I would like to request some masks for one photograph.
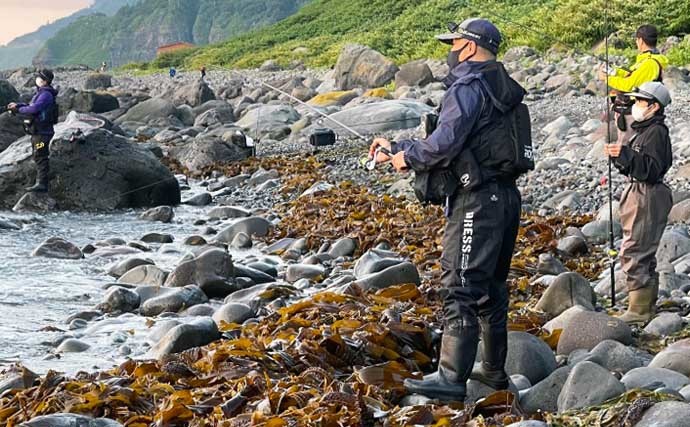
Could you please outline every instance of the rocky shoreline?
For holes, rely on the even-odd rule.
[[[592,425],[604,416],[621,426],[683,426],[690,415],[690,276],[689,188],[685,154],[690,144],[689,112],[683,110],[690,96],[687,69],[666,74],[675,99],[668,113],[676,163],[669,176],[676,204],[658,254],[661,290],[658,316],[643,330],[633,329],[611,316],[625,307],[625,285],[617,273],[618,306],[609,310],[610,285],[604,252],[607,236],[606,186],[600,183],[607,166],[601,152],[606,130],[599,119],[602,99],[589,83],[597,64],[592,57],[543,57],[524,47],[505,54],[506,65],[528,89],[539,163],[536,171],[519,182],[524,196],[523,222],[512,270],[508,373],[518,393],[515,398],[472,381],[466,409],[436,405],[421,396],[405,396],[401,379],[432,370],[440,335],[437,282],[442,212],[413,202],[408,177],[383,168],[370,173],[359,165],[367,144],[339,132],[341,141],[316,153],[304,142],[311,128],[331,127],[305,108],[256,84],[261,77],[362,132],[398,138],[417,135],[416,121],[441,101],[443,66],[433,61],[411,63],[399,68],[374,52],[350,47],[332,72],[307,70],[239,72],[212,70],[205,83],[190,72],[173,81],[164,76],[92,75],[79,71],[61,75],[63,111],[72,110],[53,144],[58,180],[52,201],[23,199],[15,210],[43,208],[100,209],[155,206],[140,213],[140,220],[160,224],[191,221],[197,233],[155,232],[131,240],[115,236],[83,246],[52,237],[35,249],[34,256],[90,261],[94,256],[111,260],[101,302],[64,320],[62,336],[53,342],[52,357],[69,357],[91,346],[86,330],[133,316],[145,319],[149,330],[110,331],[114,354],[134,358],[107,372],[37,375],[21,367],[8,368],[0,377],[0,420],[8,425],[59,426],[83,420],[101,426],[193,425],[438,425]],[[25,146],[2,115],[0,121],[0,208],[10,209],[21,196],[16,189],[31,177]],[[134,199],[122,193],[171,179],[165,174],[153,178],[138,171],[166,164],[175,173],[173,191],[183,203],[200,210],[194,217],[175,218],[175,203],[160,203],[156,191]],[[30,218],[0,215],[0,231],[24,228]],[[115,204],[98,206],[90,195],[114,187]],[[84,166],[92,194],[77,195],[85,177],[68,172],[74,163]],[[150,257],[167,251],[179,258],[170,266],[157,265]],[[256,158],[238,131],[259,140]],[[91,168],[99,157],[115,171]],[[15,74],[8,81],[18,88],[27,77]],[[67,142],[77,128],[84,131],[78,142]],[[617,175],[612,184],[621,191],[624,180]],[[365,58],[369,67],[357,68],[357,58]],[[395,79],[395,90],[380,88]]]

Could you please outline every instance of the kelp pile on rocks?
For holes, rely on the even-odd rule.
[[[357,240],[359,254],[384,241],[412,260],[425,276],[422,285],[404,284],[366,293],[353,282],[335,291],[327,290],[300,299],[300,291],[288,285],[269,286],[257,297],[264,307],[283,296],[297,301],[281,309],[279,304],[266,311],[267,315],[250,324],[222,324],[223,339],[206,346],[152,361],[129,361],[111,371],[91,374],[81,373],[70,379],[54,371],[39,379],[18,368],[19,377],[30,379],[0,396],[0,423],[14,427],[37,416],[65,412],[112,418],[130,427],[161,426],[379,426],[431,425],[438,426],[503,426],[525,417],[511,395],[499,392],[465,408],[429,405],[398,406],[404,394],[401,381],[432,369],[440,334],[441,304],[434,279],[439,271],[440,239],[444,221],[441,210],[435,207],[425,207],[401,198],[377,195],[351,182],[342,182],[335,188],[300,197],[275,208],[282,220],[268,240],[286,237],[306,237],[309,248],[316,248],[324,242],[347,236]],[[567,227],[584,225],[590,218],[524,216],[511,275],[511,301],[510,328],[538,335],[554,349],[558,341],[559,330],[550,335],[541,329],[548,317],[530,308],[544,289],[531,283],[540,253],[555,251],[556,240]],[[270,158],[214,169],[228,176],[263,169],[279,169],[284,177],[284,190],[295,195],[323,179],[323,164],[315,159]],[[589,255],[566,260],[566,266],[591,278],[598,276],[606,261],[595,249]],[[617,425],[623,425],[619,414],[631,412],[651,398],[647,395],[637,398],[627,396],[603,411]],[[597,425],[580,422],[593,414],[584,412],[545,417],[566,426]]]

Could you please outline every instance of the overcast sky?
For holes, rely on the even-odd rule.
[[[0,0],[0,45],[4,45],[16,37],[33,31],[50,21],[69,15],[74,12],[90,5],[93,0]]]

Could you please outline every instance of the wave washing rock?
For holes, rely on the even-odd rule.
[[[143,207],[165,205],[176,205],[180,203],[180,190],[178,182],[173,175],[156,157],[152,152],[133,143],[122,137],[111,132],[112,126],[104,119],[72,112],[65,122],[56,126],[56,134],[51,143],[51,174],[50,195],[57,201],[59,209],[92,210],[109,210],[120,208]],[[34,182],[35,166],[31,158],[31,149],[27,136],[17,141],[0,154],[0,209],[11,208],[24,193],[24,188]],[[84,133],[79,141],[70,142],[73,133],[79,129]]]

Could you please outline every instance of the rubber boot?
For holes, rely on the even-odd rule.
[[[629,292],[628,310],[618,318],[629,324],[634,325],[643,326],[647,323],[654,317],[656,309],[656,302],[658,295],[658,278],[652,278],[646,287]]]
[[[487,324],[482,324],[482,361],[479,367],[475,368],[469,378],[476,380],[496,390],[507,390],[509,387],[509,379],[505,371],[505,365],[507,354],[507,329],[505,326],[501,327],[496,326],[492,327]]]
[[[444,402],[464,402],[467,392],[466,383],[470,375],[476,355],[478,340],[478,327],[450,331],[443,333],[439,364],[437,372],[426,376],[421,380],[405,379],[404,385],[408,392],[419,394]]]
[[[49,163],[47,158],[37,160],[37,172],[36,181],[34,185],[25,189],[30,192],[47,192],[49,188]]]

